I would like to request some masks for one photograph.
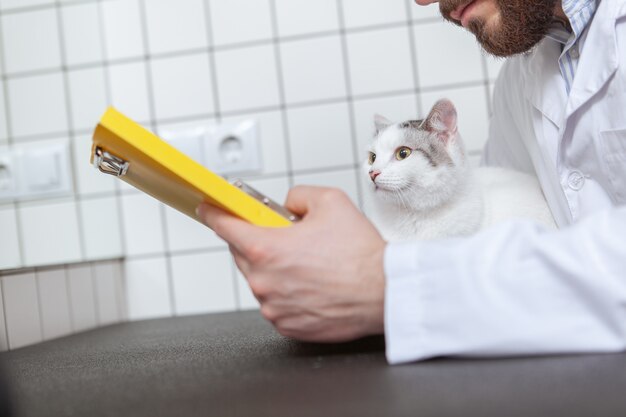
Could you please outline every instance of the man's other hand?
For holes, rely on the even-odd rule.
[[[252,291],[261,304],[261,313],[283,335],[304,341],[321,342],[338,342],[352,340],[364,336],[384,333],[384,279],[383,260],[386,243],[374,227],[352,203],[345,193],[335,189],[304,186],[298,186],[289,192],[285,206],[294,213],[302,216],[302,220],[287,228],[263,228],[254,226],[211,205],[205,204],[198,207],[198,217],[228,243],[237,265],[247,279]]]

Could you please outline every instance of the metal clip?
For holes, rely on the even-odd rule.
[[[118,177],[124,176],[127,172],[130,164],[122,159],[118,157],[114,156],[98,147],[95,149],[94,160],[93,165],[102,172],[106,174],[112,175]]]
[[[247,193],[249,195],[259,201],[279,214],[292,222],[296,222],[302,219],[288,210],[286,208],[270,199],[258,191],[246,184],[240,179],[235,179],[231,183],[236,187]]]

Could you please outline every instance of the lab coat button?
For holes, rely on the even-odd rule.
[[[568,185],[572,190],[577,191],[581,190],[583,188],[585,181],[585,176],[579,171],[573,171],[569,174],[568,179]]]
[[[571,58],[576,59],[580,58],[579,57],[579,52],[577,48],[575,47],[569,51]]]

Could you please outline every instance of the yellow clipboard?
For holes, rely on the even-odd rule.
[[[115,176],[135,187],[198,221],[195,210],[200,203],[207,202],[223,209],[255,225],[267,227],[287,227],[299,218],[270,199],[238,180],[231,183],[193,160],[138,124],[113,108],[109,108],[102,117],[94,132],[91,156],[91,163],[102,172]]]

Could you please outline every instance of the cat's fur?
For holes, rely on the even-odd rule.
[[[395,124],[380,116],[375,117],[376,133],[369,151],[376,155],[373,165],[366,161],[365,168],[374,207],[370,217],[386,240],[429,239],[467,235],[489,226],[509,219],[522,218],[533,219],[549,227],[556,227],[552,216],[537,180],[530,175],[500,168],[470,168],[466,158],[462,140],[458,132],[456,108],[449,100],[440,100],[435,105],[426,119]],[[411,148],[410,156],[398,161],[396,154],[401,147]]]

